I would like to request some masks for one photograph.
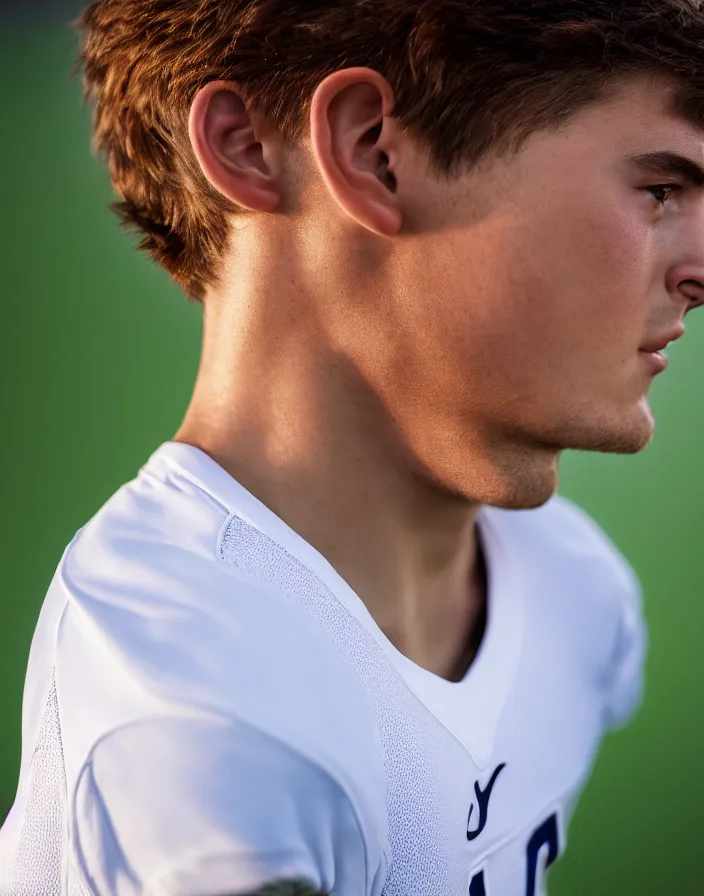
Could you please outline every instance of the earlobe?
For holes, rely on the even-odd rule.
[[[221,194],[238,205],[256,211],[273,211],[279,204],[281,197],[275,177],[268,170],[264,159],[261,143],[257,141],[253,121],[243,101],[233,85],[221,81],[209,83],[199,91],[192,102],[189,114],[188,131],[192,149],[203,173],[211,185]]]
[[[382,236],[393,236],[401,229],[403,217],[397,201],[395,179],[392,173],[386,170],[388,157],[377,144],[383,129],[384,117],[390,114],[393,104],[393,96],[389,84],[379,73],[367,68],[359,67],[335,71],[320,83],[313,97],[311,105],[311,142],[322,176],[330,193],[341,208],[361,225]]]

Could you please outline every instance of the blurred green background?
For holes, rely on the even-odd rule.
[[[0,363],[4,429],[2,448],[3,593],[0,608],[0,820],[13,802],[19,772],[22,692],[31,637],[50,580],[68,541],[122,483],[134,477],[151,452],[175,433],[185,411],[196,372],[200,342],[200,308],[191,305],[161,271],[135,252],[106,206],[113,198],[108,177],[89,149],[89,110],[82,106],[80,78],[69,80],[77,39],[59,17],[55,24],[0,21],[0,93],[3,121],[0,161],[2,308]],[[550,896],[701,896],[704,892],[701,838],[704,822],[702,671],[699,662],[704,616],[703,540],[704,536],[704,427],[701,406],[704,336],[704,313],[688,317],[688,336],[670,351],[671,368],[654,382],[651,395],[658,430],[651,446],[635,458],[570,453],[563,458],[560,491],[586,509],[611,536],[641,576],[651,634],[646,703],[628,730],[608,737],[570,831],[569,850],[551,873]]]

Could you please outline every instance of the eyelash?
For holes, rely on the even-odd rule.
[[[669,191],[668,195],[673,192],[682,190],[683,189],[681,185],[673,183],[666,183],[644,188],[655,197],[657,202],[663,207],[665,204],[665,200],[658,200],[654,193],[661,193],[666,190]]]

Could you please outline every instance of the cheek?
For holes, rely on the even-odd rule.
[[[503,276],[503,291],[512,298],[502,327],[509,327],[520,343],[525,342],[520,333],[549,356],[565,354],[576,359],[593,350],[595,345],[626,344],[641,338],[648,294],[651,263],[651,235],[633,214],[620,208],[589,205],[577,214],[571,208],[560,208],[529,223],[520,232],[515,230],[513,246],[506,248],[504,257],[511,259]]]
[[[602,205],[586,205],[578,216],[570,205],[551,209],[516,211],[454,235],[443,234],[442,245],[434,245],[414,273],[413,301],[406,305],[414,335],[405,357],[420,371],[435,401],[457,393],[468,408],[489,399],[497,413],[503,405],[507,415],[539,393],[561,393],[599,383],[636,350],[643,337],[652,239],[642,220],[642,210],[624,213],[621,200],[606,211]]]

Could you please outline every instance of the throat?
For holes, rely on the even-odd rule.
[[[470,591],[470,606],[472,610],[469,616],[469,620],[464,629],[464,635],[459,653],[455,649],[455,654],[448,664],[447,673],[440,676],[451,682],[458,683],[464,679],[472,665],[477,655],[485,634],[488,614],[488,574],[485,553],[478,537],[477,561]]]

